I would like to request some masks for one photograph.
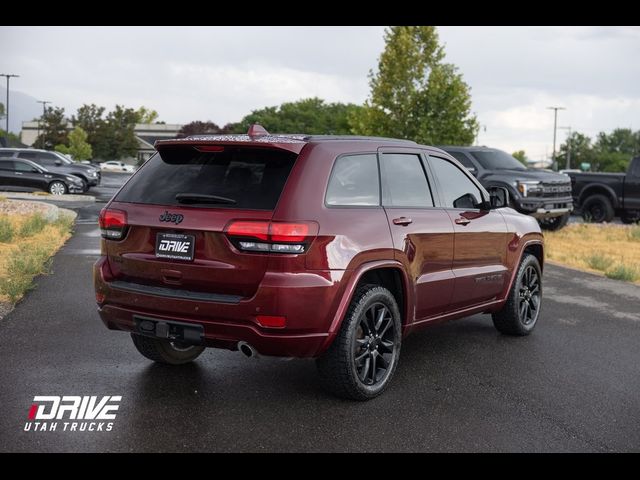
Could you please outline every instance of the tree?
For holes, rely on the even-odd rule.
[[[478,129],[478,121],[471,111],[470,87],[464,82],[455,65],[444,63],[444,48],[440,46],[436,28],[432,26],[396,26],[385,29],[385,48],[379,59],[377,72],[369,72],[370,95],[363,109],[354,112],[349,119],[354,133],[412,139],[420,143],[431,144],[450,144],[467,145],[472,143]]]
[[[137,119],[137,123],[147,124],[156,123],[157,119],[158,119],[159,115],[156,110],[149,109],[143,106],[142,106],[136,110]]]
[[[334,134],[335,135],[350,134],[349,116],[361,107],[352,104],[334,103],[327,103],[322,99],[315,97],[291,102],[286,102],[278,106],[273,106],[253,111],[236,124],[227,124],[224,128],[230,130],[234,133],[246,133],[250,125],[257,123],[272,133]]]
[[[512,156],[522,163],[523,165],[528,166],[528,164],[526,154],[524,150],[520,150],[513,153]]]
[[[39,119],[41,132],[35,141],[34,146],[39,148],[52,149],[57,145],[67,143],[67,126],[68,122],[64,113],[64,108],[58,107],[47,107],[43,116]]]
[[[126,157],[132,157],[136,155],[138,147],[138,142],[135,133],[135,126],[139,118],[137,111],[131,108],[125,108],[124,106],[116,105],[115,109],[108,114],[105,121],[106,122],[104,134],[108,142],[104,145],[100,145],[103,149],[99,158],[110,159],[118,159]]]
[[[594,165],[596,159],[594,149],[591,142],[591,138],[579,132],[572,132],[570,136],[568,136],[564,143],[560,145],[559,150],[556,156],[556,159],[560,168],[565,168],[567,161],[567,156],[570,156],[570,161],[569,168],[578,168],[581,163],[588,163]]]
[[[54,149],[62,153],[71,155],[75,161],[87,160],[92,158],[92,146],[87,142],[88,134],[79,126],[74,128],[68,135],[69,146],[63,144],[57,145]]]
[[[0,118],[5,118],[6,114],[5,112],[5,108],[4,104],[0,102]]]
[[[634,133],[631,129],[625,128],[618,128],[609,134],[601,132],[598,135],[595,146],[597,150],[610,152],[623,153],[632,156],[638,155],[640,152],[640,131]]]
[[[182,126],[178,133],[178,136],[187,136],[201,134],[218,134],[223,133],[218,125],[210,121],[202,122],[204,121],[193,121],[189,123]]]
[[[93,151],[93,155],[97,158],[108,158],[108,153],[110,149],[110,139],[108,135],[107,126],[104,116],[105,108],[94,104],[88,105],[85,104],[78,108],[76,115],[72,117],[72,123],[74,127],[79,127],[87,133],[86,142],[90,144]]]

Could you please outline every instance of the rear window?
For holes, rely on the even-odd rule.
[[[207,207],[264,210],[274,210],[297,155],[286,151],[255,148],[226,147],[220,152],[200,152],[192,147],[165,148],[149,159],[136,175],[124,186],[114,200],[122,202],[164,205],[186,205]]]

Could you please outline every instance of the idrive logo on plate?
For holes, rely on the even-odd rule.
[[[47,431],[94,432],[109,431],[113,430],[116,414],[123,396],[105,396],[101,397],[95,396],[35,396],[28,412],[28,420],[25,424],[24,431],[42,432]]]

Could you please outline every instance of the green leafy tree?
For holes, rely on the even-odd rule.
[[[44,114],[39,118],[40,128],[40,134],[34,143],[34,147],[48,149],[52,149],[57,145],[67,143],[67,128],[68,122],[65,117],[64,108],[58,107],[47,107]]]
[[[528,166],[526,154],[524,150],[520,150],[513,153],[512,152],[512,156],[522,163],[523,165]]]
[[[603,152],[618,153],[625,154],[632,157],[640,154],[640,131],[634,132],[630,129],[626,128],[617,128],[609,134],[603,132],[599,133],[595,145],[596,150]]]
[[[352,104],[334,103],[327,103],[322,99],[315,97],[292,102],[286,102],[278,106],[273,106],[253,111],[236,124],[228,124],[225,128],[233,131],[228,133],[245,133],[252,124],[259,124],[272,133],[335,134],[350,134],[349,116],[361,107]]]
[[[467,145],[472,143],[478,129],[478,121],[471,111],[471,101],[470,88],[464,81],[454,65],[443,62],[445,54],[439,40],[436,28],[432,26],[396,26],[385,29],[385,48],[379,59],[377,72],[369,72],[371,94],[362,109],[354,111],[350,118],[351,129],[358,134],[386,136],[411,139],[424,144],[456,144]]]
[[[560,145],[556,158],[558,162],[559,168],[566,168],[567,162],[567,157],[569,157],[569,168],[578,168],[581,163],[588,163],[593,166],[596,162],[596,155],[591,138],[579,132],[573,132],[567,138],[564,143]]]
[[[201,134],[218,134],[223,133],[221,128],[216,124],[210,121],[202,122],[204,121],[193,121],[189,123],[182,126],[178,133],[179,136],[187,136]]]
[[[124,106],[116,105],[115,109],[106,116],[106,122],[104,134],[109,143],[102,145],[103,149],[99,158],[108,159],[118,159],[128,157],[133,157],[137,154],[138,144],[135,134],[135,126],[139,118],[137,111],[131,108],[125,108]]]
[[[93,155],[97,158],[106,159],[110,150],[110,144],[111,140],[109,137],[106,121],[104,117],[105,108],[94,104],[88,105],[86,104],[77,109],[76,115],[72,117],[72,123],[74,127],[80,127],[86,132],[87,136],[86,142],[90,144],[93,151]]]
[[[6,114],[5,112],[5,108],[4,104],[0,102],[0,118],[5,118]]]
[[[69,145],[60,144],[55,147],[56,150],[62,153],[71,155],[75,161],[87,160],[92,158],[92,147],[87,141],[88,135],[81,127],[77,126],[68,135]]]
[[[136,110],[137,118],[137,123],[147,124],[156,123],[159,116],[156,110],[149,109],[143,106],[142,106]]]

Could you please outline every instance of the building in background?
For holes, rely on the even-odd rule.
[[[138,144],[138,149],[136,157],[126,158],[120,160],[133,165],[137,165],[147,160],[155,151],[153,146],[156,140],[175,138],[182,126],[181,124],[137,124],[134,130]],[[39,121],[22,122],[21,139],[22,143],[27,146],[37,148],[34,144],[39,134]],[[73,127],[70,121],[67,125],[67,130],[71,131]],[[103,160],[114,160],[112,159],[100,159]]]

